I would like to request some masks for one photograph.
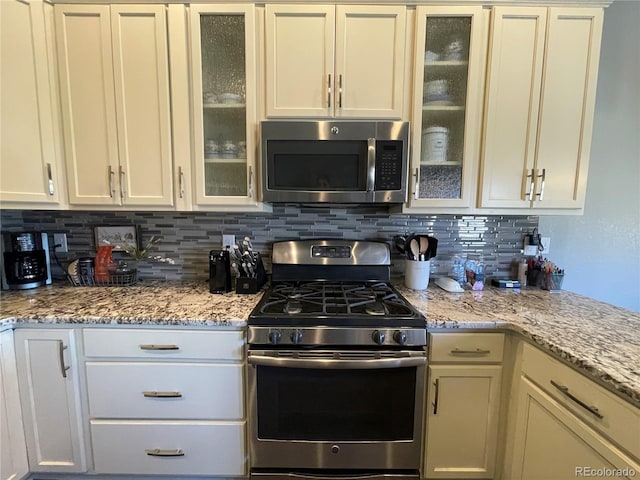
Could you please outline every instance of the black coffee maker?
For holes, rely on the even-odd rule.
[[[51,273],[48,234],[40,232],[15,232],[13,233],[2,233],[1,249],[2,253],[1,259],[2,289],[30,289],[51,283]]]

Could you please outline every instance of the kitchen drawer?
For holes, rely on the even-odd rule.
[[[504,334],[500,333],[432,333],[430,336],[430,362],[436,362],[459,363],[497,363],[501,362],[503,358],[504,340]]]
[[[109,474],[207,475],[208,476],[242,476],[246,474],[245,429],[245,422],[133,421],[119,422],[93,419],[90,423],[95,469],[96,473]],[[165,453],[170,456],[156,456],[147,454],[157,449],[159,455]],[[181,452],[181,456],[171,456]]]
[[[239,364],[213,364],[142,362],[86,362],[87,387],[90,417],[95,418],[163,419],[240,419],[244,417],[243,400],[243,366]],[[176,398],[162,395],[182,395]]]
[[[159,330],[99,329],[83,329],[85,356],[90,357],[152,359],[235,360],[242,360],[245,340],[243,331],[201,331]]]
[[[623,400],[570,367],[553,358],[548,354],[529,344],[523,344],[523,374],[529,378],[579,417],[633,455],[636,459],[640,458],[640,409]],[[596,407],[602,418],[588,411],[591,407]],[[582,407],[579,402],[585,403]],[[567,388],[564,392],[561,388]]]

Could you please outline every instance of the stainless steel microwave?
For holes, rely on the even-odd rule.
[[[262,121],[261,126],[262,180],[262,200],[266,202],[297,203],[401,203],[406,202],[409,138],[409,122],[347,121]]]

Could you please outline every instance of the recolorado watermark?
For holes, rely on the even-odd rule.
[[[582,466],[574,468],[576,477],[584,477],[607,478],[631,478],[635,477],[637,472],[631,468],[616,469],[614,468],[595,468]]]

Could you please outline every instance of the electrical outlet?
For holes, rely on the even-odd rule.
[[[53,236],[54,246],[56,245],[60,245],[60,247],[56,248],[55,251],[58,252],[63,253],[68,252],[67,238],[66,233],[54,233]]]
[[[222,246],[224,250],[228,247],[232,249],[236,242],[235,239],[235,235],[231,235],[223,234],[222,237]]]
[[[550,244],[551,240],[550,237],[541,237],[541,243],[543,247],[543,250],[539,253],[544,254],[549,254],[550,250]]]

